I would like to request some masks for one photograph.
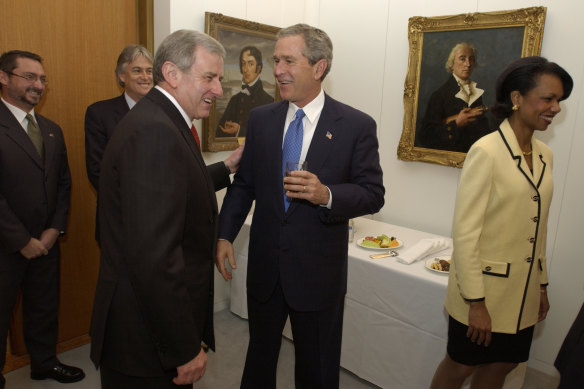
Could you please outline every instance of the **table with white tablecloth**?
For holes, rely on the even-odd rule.
[[[371,259],[369,255],[376,252],[349,243],[348,282],[344,315],[341,366],[362,378],[384,388],[399,389],[428,388],[437,365],[445,355],[448,317],[443,305],[448,278],[447,274],[441,274],[425,268],[425,259],[409,265],[400,263],[394,258]],[[247,300],[245,282],[247,269],[248,241],[251,218],[249,216],[234,244],[237,268],[233,273],[231,289],[231,312],[247,319]],[[407,228],[358,217],[355,221],[355,243],[360,237],[384,234],[397,237],[407,248],[425,238],[435,238],[439,236]],[[521,387],[524,374],[524,365],[508,377],[505,388]],[[432,255],[450,255],[452,248]]]

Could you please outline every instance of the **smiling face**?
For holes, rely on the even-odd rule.
[[[471,75],[474,69],[476,62],[475,54],[472,48],[468,47],[463,47],[456,51],[452,68],[452,72],[458,77],[463,80],[467,80]]]
[[[40,101],[45,91],[45,84],[39,80],[46,77],[42,64],[35,60],[28,58],[16,58],[17,67],[12,70],[13,75],[4,72],[0,72],[0,81],[2,84],[2,90],[3,98],[11,104],[20,108],[26,112],[30,112]],[[36,76],[36,80],[32,82],[21,77],[28,74]]]
[[[241,70],[244,83],[248,84],[252,82],[257,78],[261,71],[261,64],[259,67],[256,60],[251,54],[249,49],[242,54],[241,59]]]
[[[223,76],[223,59],[219,54],[211,53],[201,46],[195,50],[195,61],[188,72],[177,71],[178,83],[175,92],[175,98],[191,119],[208,118],[214,99],[223,95],[221,84]]]
[[[126,65],[124,72],[119,73],[119,78],[124,84],[126,93],[135,101],[139,101],[144,96],[148,93],[153,86],[152,63],[147,58],[142,55],[138,55],[133,61]]]
[[[320,79],[326,66],[326,60],[322,59],[312,66],[302,52],[305,47],[304,39],[300,35],[284,36],[278,40],[275,47],[274,57],[274,75],[279,87],[281,97],[286,100],[293,102],[301,108],[310,102],[319,94],[321,87],[321,83]]]
[[[512,116],[520,121],[523,125],[532,130],[545,131],[554,118],[561,110],[559,103],[564,93],[562,82],[558,76],[551,74],[541,74],[538,79],[536,86],[524,95],[522,95],[517,91],[511,92],[512,102],[518,106],[518,110],[514,112]]]

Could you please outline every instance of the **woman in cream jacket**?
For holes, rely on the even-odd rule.
[[[528,359],[534,325],[545,318],[549,307],[547,296],[546,239],[548,213],[553,191],[552,170],[553,155],[550,148],[533,136],[534,131],[545,131],[555,115],[560,112],[559,102],[569,96],[573,85],[571,77],[561,67],[540,57],[526,57],[511,63],[497,80],[496,102],[491,112],[504,119],[498,130],[478,140],[468,152],[462,172],[455,209],[453,233],[454,249],[445,305],[450,316],[447,354],[435,373],[431,388],[459,388],[467,377],[474,373],[470,388],[501,388],[507,375],[517,364]]]

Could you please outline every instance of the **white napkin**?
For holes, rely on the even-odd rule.
[[[397,257],[398,261],[406,264],[410,264],[419,260],[427,256],[432,254],[446,249],[451,247],[451,243],[450,239],[444,238],[427,238],[421,240],[413,246],[408,248],[401,251]]]

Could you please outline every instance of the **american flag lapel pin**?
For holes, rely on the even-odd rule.
[[[332,133],[329,131],[327,131],[326,136],[330,141],[332,138]]]

